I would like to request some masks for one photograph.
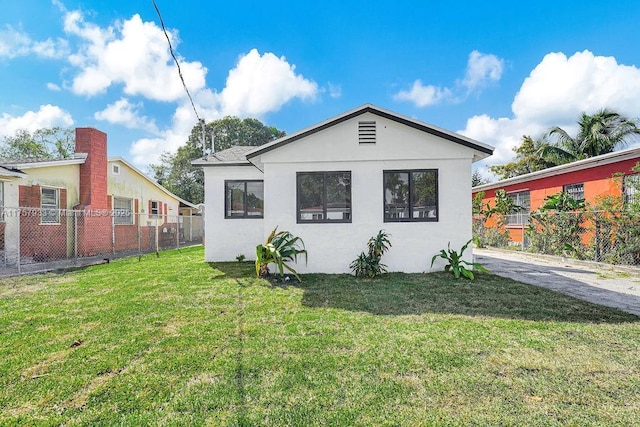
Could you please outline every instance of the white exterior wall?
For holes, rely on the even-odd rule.
[[[205,185],[205,206],[204,210],[205,232],[205,258],[206,262],[223,261],[235,261],[237,255],[242,254],[249,260],[255,260],[255,249],[258,244],[263,242],[265,238],[263,220],[256,218],[241,218],[225,219],[225,180],[263,180],[263,174],[252,165],[246,166],[230,166],[204,167]]]
[[[389,233],[392,247],[382,260],[390,271],[419,272],[430,271],[430,259],[451,241],[452,248],[458,249],[471,238],[471,167],[473,151],[463,146],[374,115],[365,114],[264,154],[259,158],[264,167],[265,199],[264,237],[276,226],[281,230],[287,230],[302,238],[308,251],[308,265],[300,261],[295,268],[300,272],[350,273],[349,265],[366,247],[367,240],[382,229]],[[438,222],[384,222],[383,185],[383,171],[396,169],[438,169],[439,200]],[[352,189],[352,223],[296,223],[296,171],[351,171]],[[358,144],[357,128],[359,120],[375,120],[377,124],[377,142],[373,144]],[[442,269],[442,262],[434,264],[434,270]],[[471,261],[471,250],[464,257]]]

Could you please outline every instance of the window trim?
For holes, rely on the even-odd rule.
[[[161,215],[162,209],[162,205],[160,201],[156,200],[149,200],[149,217],[152,218],[159,218],[162,214]],[[156,205],[156,213],[153,212],[153,206],[154,202]]]
[[[40,225],[60,225],[60,189],[51,187],[41,186],[40,189]],[[55,197],[55,205],[47,204],[46,207],[43,203],[43,190],[49,190],[54,191]],[[45,210],[56,210],[56,221],[44,221],[45,217]]]
[[[426,169],[395,169],[383,170],[382,178],[383,202],[382,211],[384,223],[422,222],[439,222],[439,215],[440,211],[439,200],[439,170],[436,168],[430,168]],[[407,218],[388,218],[386,214],[386,182],[385,178],[387,173],[408,173],[409,177],[409,201],[408,199],[409,215]],[[412,174],[417,172],[435,172],[435,198],[436,212],[435,217],[429,218],[430,217],[414,218],[413,215],[413,202],[412,198],[413,192],[413,183]]]
[[[112,164],[112,173],[115,175],[120,175],[120,166],[116,164]]]
[[[134,199],[130,198],[122,197],[113,197],[112,205],[113,221],[113,226],[128,226],[135,225],[134,216]],[[128,215],[130,222],[126,223],[118,223],[115,218],[126,218],[126,215],[116,215],[116,200],[125,200],[129,201],[129,211],[130,215]],[[118,208],[118,211],[123,210],[120,208]]]
[[[224,180],[224,219],[264,219],[264,180],[256,179],[236,179],[234,180]],[[253,215],[248,215],[247,202],[247,184],[255,182],[262,183],[263,187],[263,212],[261,216]],[[228,193],[229,189],[228,184],[231,183],[244,183],[243,198],[243,208],[244,212],[243,216],[232,216],[228,215],[229,210],[228,201]]]
[[[529,223],[529,221],[531,210],[531,191],[528,189],[523,189],[521,190],[511,191],[506,194],[510,197],[514,195],[520,198],[520,195],[526,193],[528,196],[528,204],[526,212],[522,210],[508,214],[507,215],[505,221],[505,226],[508,228],[521,228]],[[516,222],[510,222],[511,218],[515,218]],[[516,205],[522,207],[522,205],[516,203]]]
[[[352,192],[352,175],[351,171],[342,170],[338,171],[302,171],[296,172],[296,220],[297,224],[311,224],[340,223],[352,223],[353,213]],[[300,177],[306,175],[318,175],[323,177],[323,219],[302,220],[301,215],[300,179]],[[334,174],[348,174],[349,180],[349,219],[329,219],[327,213],[327,176]]]

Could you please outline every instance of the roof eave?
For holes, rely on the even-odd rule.
[[[640,157],[640,147],[636,148],[610,153],[573,162],[522,175],[491,183],[478,186],[472,188],[472,192],[490,190],[511,185],[519,184],[533,180],[546,178],[550,176],[554,176],[592,168],[601,165],[605,165],[613,163],[632,159]]]

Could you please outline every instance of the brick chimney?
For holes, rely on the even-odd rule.
[[[85,163],[80,165],[80,178],[79,201],[78,209],[111,209],[108,205],[107,190],[107,134],[94,128],[75,128],[75,153],[87,153],[87,158]]]

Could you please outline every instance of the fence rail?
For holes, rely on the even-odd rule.
[[[527,214],[509,215],[496,215],[489,218],[479,215],[473,216],[473,232],[476,245],[480,247],[503,247],[536,253],[556,255],[619,265],[640,266],[640,213],[632,211],[619,211],[615,212],[599,211],[577,211],[573,212],[553,211],[534,211]]]
[[[147,253],[201,243],[204,231],[203,218],[199,216],[137,214],[120,210],[73,210],[3,207],[1,211],[0,226],[0,274],[4,275],[29,272],[44,271],[58,268],[85,264],[99,260],[117,257]]]

